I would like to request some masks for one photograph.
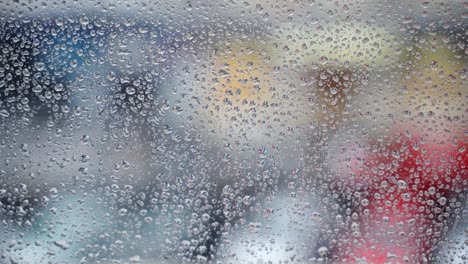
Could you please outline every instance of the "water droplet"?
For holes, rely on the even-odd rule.
[[[398,180],[397,184],[399,189],[402,190],[407,189],[408,185],[406,182],[407,181],[402,180]]]
[[[66,241],[62,240],[57,240],[59,241],[55,241],[54,244],[55,245],[60,248],[64,250],[68,249],[70,247]]]
[[[119,210],[118,214],[121,216],[125,216],[127,214],[128,210],[124,208],[123,208]]]
[[[320,247],[318,250],[319,255],[322,257],[325,257],[323,256],[327,255],[328,251],[328,248],[326,247]]]
[[[59,83],[54,86],[54,90],[57,92],[60,92],[64,90],[64,85],[61,83]]]
[[[88,25],[89,23],[89,18],[85,16],[84,17],[80,17],[79,22],[80,20],[80,24],[84,27]]]
[[[366,207],[367,206],[370,204],[369,200],[365,198],[361,200],[361,205]]]
[[[78,64],[78,61],[75,59],[74,59],[70,62],[70,66],[73,68],[76,68]]]
[[[32,88],[32,91],[35,93],[41,93],[43,90],[42,86],[38,84]]]
[[[466,150],[466,146],[461,147],[458,151],[460,152],[458,153],[464,153]]]
[[[51,197],[56,197],[58,195],[58,191],[57,188],[54,187],[50,189],[50,193]]]
[[[141,261],[141,257],[137,255],[131,257],[127,260],[131,263],[139,263]]]
[[[429,187],[428,190],[429,194],[434,195],[436,192],[436,188],[434,187]]]
[[[400,197],[404,200],[402,201],[409,202],[411,199],[411,194],[409,193],[404,193],[400,195],[402,196]]]
[[[129,95],[134,95],[136,93],[136,89],[134,87],[130,86],[126,88],[126,93]]]
[[[112,71],[111,71],[106,75],[108,76],[106,76],[109,81],[114,81],[116,77],[116,73]]]
[[[35,62],[35,63],[34,65],[37,71],[43,71],[45,67],[45,64],[42,62]]]
[[[251,204],[253,199],[252,198],[252,197],[248,195],[243,198],[243,203],[248,206],[249,205]]]
[[[201,217],[202,222],[206,222],[205,223],[209,221],[210,217],[210,215],[206,213],[204,213]]]
[[[444,197],[440,197],[438,200],[439,204],[442,206],[446,205],[447,199]]]
[[[6,118],[10,116],[10,113],[5,109],[1,109],[0,112],[0,116],[5,117]]]

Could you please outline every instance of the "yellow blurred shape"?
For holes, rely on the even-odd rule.
[[[465,87],[464,82],[460,76],[460,72],[464,70],[464,64],[462,60],[457,58],[453,52],[445,47],[438,46],[423,50],[411,58],[410,61],[414,67],[404,75],[402,79],[403,91],[403,101],[410,109],[425,112],[440,112],[441,108],[446,116],[448,114],[453,115],[464,112],[458,106],[463,99]]]
[[[259,49],[251,43],[243,43],[245,44],[226,47],[221,48],[222,52],[219,56],[215,56],[213,78],[213,89],[211,94],[215,100],[213,106],[219,105],[221,110],[242,109],[267,102],[272,99],[273,93],[269,80],[271,71],[268,67]]]

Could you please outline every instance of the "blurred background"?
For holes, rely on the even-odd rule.
[[[468,5],[462,1],[329,1],[325,0],[189,1],[42,1],[0,0],[0,263],[442,263],[466,263],[468,242],[467,101],[467,53],[466,26]]]

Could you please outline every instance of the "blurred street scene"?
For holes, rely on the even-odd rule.
[[[326,0],[178,1],[44,1],[0,1],[0,263],[438,263],[466,263],[468,258],[467,81],[467,27],[468,4],[461,1],[330,1]]]

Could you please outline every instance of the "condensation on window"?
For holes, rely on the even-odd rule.
[[[372,263],[466,263],[468,257],[467,86],[467,33],[468,3],[463,1],[307,0],[255,0],[91,1],[0,0],[0,263]]]

